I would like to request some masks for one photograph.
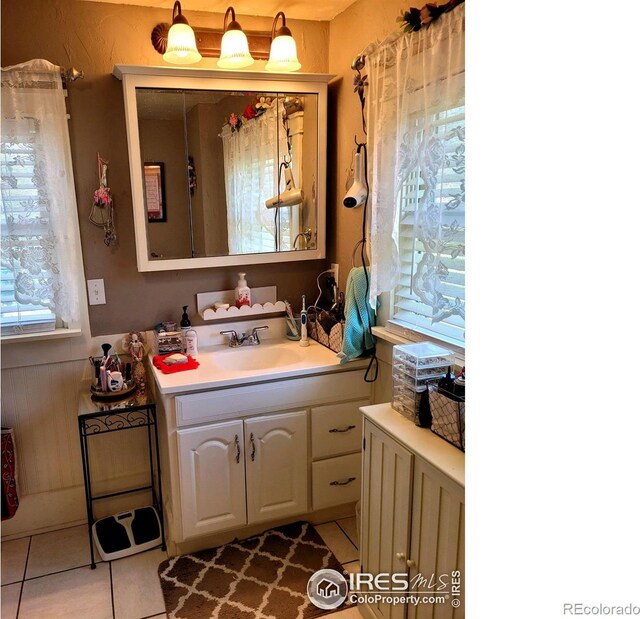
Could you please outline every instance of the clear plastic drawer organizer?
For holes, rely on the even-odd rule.
[[[393,350],[393,386],[394,384],[392,407],[410,420],[415,421],[422,393],[426,390],[429,384],[445,376],[449,367],[454,365],[455,357],[453,351],[427,342],[395,346]]]

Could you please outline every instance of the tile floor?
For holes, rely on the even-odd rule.
[[[167,556],[166,552],[156,549],[110,562],[98,562],[95,570],[91,570],[86,526],[79,526],[4,542],[1,546],[1,615],[2,619],[55,619],[165,619],[164,604],[156,568]],[[319,524],[316,529],[346,570],[356,572],[359,568],[355,517]],[[330,615],[331,619],[358,619],[362,616],[353,608]]]

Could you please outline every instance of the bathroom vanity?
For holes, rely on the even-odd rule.
[[[420,604],[400,603],[393,605],[382,599],[371,599],[358,607],[362,615],[369,619],[424,618],[462,619],[465,615],[464,596],[465,499],[464,486],[465,457],[463,453],[427,429],[420,428],[386,404],[362,407],[364,431],[362,517],[360,545],[362,573],[407,573],[412,585],[411,590],[426,599],[432,596],[442,599]]]
[[[159,412],[160,445],[169,553],[189,552],[238,537],[246,537],[271,525],[304,518],[316,522],[353,513],[355,501],[360,498],[362,429],[359,407],[371,403],[371,385],[363,380],[368,359],[340,365],[335,353],[315,342],[303,349],[295,342],[277,339],[264,341],[259,346],[232,348],[222,345],[200,350],[198,370],[165,375],[153,368],[153,387]]]

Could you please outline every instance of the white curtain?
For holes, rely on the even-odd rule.
[[[382,43],[372,45],[365,51],[369,85],[366,102],[371,189],[371,283],[370,300],[373,308],[378,294],[393,290],[400,280],[399,231],[398,219],[403,191],[417,173],[424,188],[416,198],[414,233],[430,251],[425,252],[424,261],[415,271],[412,284],[414,291],[423,302],[433,305],[444,301],[436,289],[446,277],[437,255],[465,250],[450,247],[450,226],[446,224],[445,211],[456,209],[455,202],[436,194],[434,179],[442,177],[442,169],[453,164],[446,147],[448,136],[438,129],[442,114],[464,104],[464,3],[417,32],[399,33]],[[458,193],[458,203],[464,205],[464,182],[450,194]],[[464,127],[455,139],[464,142]]]
[[[271,251],[275,250],[276,216],[282,221],[290,209],[266,209],[265,202],[277,194],[278,165],[287,151],[286,135],[281,125],[283,105],[280,100],[259,117],[244,121],[240,129],[232,132],[230,125],[225,125],[221,134],[223,144],[229,250],[230,254]]]
[[[60,67],[41,59],[2,69],[2,126],[1,131],[2,153],[2,242],[1,259],[3,271],[12,273],[17,303],[47,306],[63,323],[77,323],[79,319],[78,258],[81,254],[70,145]]]

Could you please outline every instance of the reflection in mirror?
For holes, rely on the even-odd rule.
[[[160,162],[144,162],[144,175],[145,201],[148,221],[151,223],[156,222],[166,222],[166,210],[164,182],[164,163]]]
[[[317,224],[316,183],[318,172],[318,94],[305,94],[136,88],[141,163],[146,173],[146,162],[162,163],[164,186],[161,190],[164,220],[154,219],[158,204],[145,191],[146,225],[149,258],[153,260],[280,252],[315,249]]]

